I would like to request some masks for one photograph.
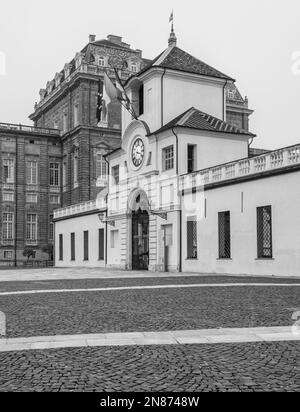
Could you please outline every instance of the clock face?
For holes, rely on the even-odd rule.
[[[134,143],[132,149],[132,161],[135,167],[139,167],[142,163],[144,158],[145,150],[144,144],[142,140],[143,139],[138,138]]]

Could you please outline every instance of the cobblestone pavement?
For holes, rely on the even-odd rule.
[[[0,310],[6,314],[7,320],[7,337],[25,337],[55,335],[126,332],[187,330],[217,328],[235,328],[269,326],[288,326],[293,324],[292,316],[295,311],[300,309],[300,287],[267,287],[247,287],[224,287],[190,288],[93,292],[10,296],[0,296]]]
[[[169,285],[168,284],[176,285],[197,284],[207,284],[246,283],[253,283],[258,284],[262,283],[279,284],[300,284],[300,279],[266,278],[247,277],[225,276],[211,276],[193,276],[171,277],[135,278],[113,279],[94,279],[52,280],[5,282],[1,282],[1,275],[0,278],[0,293],[3,292],[29,290],[62,289],[102,288],[111,287],[134,286]]]
[[[299,357],[300,343],[284,343],[201,345],[109,348],[91,349],[68,349],[0,354],[0,391],[97,391],[101,392],[124,391],[129,392],[174,391],[300,391],[300,370]]]
[[[279,342],[275,343],[222,344],[167,346],[82,348],[19,352],[0,353],[0,391],[216,391],[300,391],[300,342]],[[273,326],[288,326],[293,324],[292,316],[295,311],[300,310],[300,287],[254,286],[238,287],[218,287],[112,291],[10,296],[0,296],[0,310],[7,315],[7,337],[24,337],[92,333],[185,330],[219,328]],[[173,284],[222,283],[299,283],[299,280],[225,277],[208,276],[204,277],[186,277],[130,279],[89,279],[24,282],[0,282],[0,292],[21,290],[91,288]]]

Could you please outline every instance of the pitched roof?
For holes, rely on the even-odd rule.
[[[226,133],[240,135],[245,135],[255,137],[255,135],[251,133],[244,130],[238,128],[226,122],[192,107],[188,110],[179,116],[174,119],[164,126],[155,132],[151,133],[151,135],[160,133],[167,130],[177,127],[180,127],[205,131],[214,132]]]
[[[168,69],[180,71],[211,77],[234,81],[232,78],[219,71],[193,56],[186,52],[175,46],[167,49],[158,56],[153,60],[140,72],[137,74],[139,75],[154,67],[160,67]]]

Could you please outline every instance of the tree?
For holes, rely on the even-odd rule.
[[[49,256],[49,260],[53,261],[54,255],[54,249],[53,244],[49,244],[45,246],[42,250],[43,252],[48,254]]]
[[[28,258],[26,259],[29,261],[30,258],[35,258],[35,253],[36,253],[33,249],[29,248],[25,248],[25,250],[23,252],[23,256]]]

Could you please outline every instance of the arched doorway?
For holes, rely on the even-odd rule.
[[[147,211],[143,211],[140,209],[137,211],[133,211],[132,214],[132,270],[148,270],[149,266],[149,214]]]
[[[132,226],[131,230],[132,234],[132,245],[131,249],[132,257],[132,270],[148,270],[149,266],[149,223],[150,219],[149,212],[149,204],[148,199],[146,193],[142,189],[138,188],[133,191],[129,197],[128,206],[131,213],[132,221]]]

